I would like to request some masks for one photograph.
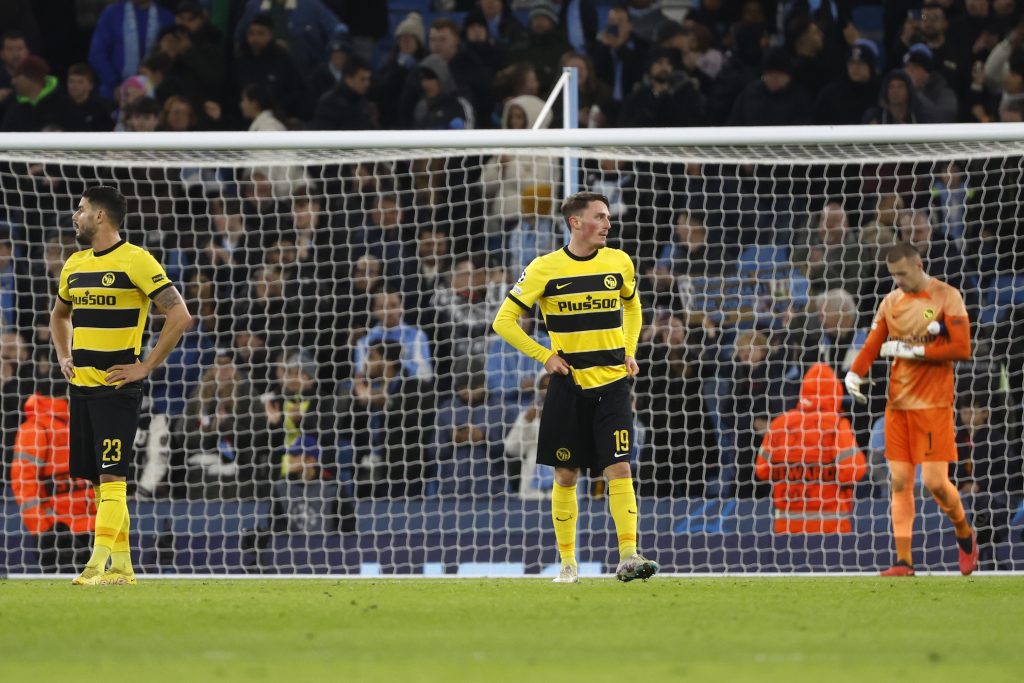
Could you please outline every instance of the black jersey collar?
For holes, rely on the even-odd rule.
[[[125,240],[122,238],[117,242],[113,245],[106,249],[101,251],[94,251],[93,255],[98,257],[103,256],[110,253],[118,248],[124,244],[125,244]]]
[[[563,250],[568,257],[576,261],[588,261],[596,257],[600,250],[601,249],[595,250],[594,254],[584,257],[578,256],[574,254],[569,250],[567,245],[563,247]]]

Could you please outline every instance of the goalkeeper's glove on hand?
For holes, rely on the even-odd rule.
[[[865,380],[854,372],[850,371],[845,376],[845,380],[844,381],[848,394],[861,404],[867,403],[867,398],[862,392],[860,388],[861,385]]]
[[[916,359],[923,358],[925,354],[923,345],[911,345],[901,341],[887,341],[881,347],[880,356],[884,358],[893,358]]]

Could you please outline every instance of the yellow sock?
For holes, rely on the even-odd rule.
[[[97,511],[95,529],[95,540],[92,555],[86,567],[103,571],[110,556],[126,512],[126,481],[100,483],[98,494],[99,501]]]
[[[637,553],[637,504],[631,478],[610,479],[608,486],[609,507],[616,527],[619,546],[620,560],[624,560]]]
[[[552,492],[552,517],[560,556],[562,563],[576,564],[575,547],[576,528],[578,513],[578,504],[576,494],[576,486],[561,486],[555,481]]]
[[[111,569],[125,574],[129,574],[133,573],[132,561],[131,560],[129,535],[130,529],[130,519],[126,503],[124,509],[124,515],[120,530],[116,537],[112,547],[111,560]]]

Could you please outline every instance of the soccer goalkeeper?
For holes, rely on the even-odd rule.
[[[897,560],[894,566],[882,572],[882,576],[913,576],[912,531],[915,512],[914,483],[916,465],[921,464],[923,482],[953,524],[959,549],[959,569],[964,576],[973,572],[979,559],[976,537],[966,517],[959,493],[948,477],[949,463],[958,461],[954,429],[954,361],[971,358],[969,321],[962,296],[956,289],[926,274],[921,257],[913,245],[903,242],[888,249],[886,265],[897,286],[880,304],[868,337],[845,379],[846,389],[857,402],[867,402],[860,388],[871,365],[877,357],[893,358],[885,416],[885,453],[891,476],[891,513]]]
[[[651,578],[659,568],[637,552],[637,507],[629,460],[634,438],[630,380],[640,371],[634,358],[641,326],[641,306],[637,296],[634,264],[623,251],[606,247],[611,218],[606,196],[582,191],[567,198],[560,209],[571,233],[568,246],[532,260],[512,289],[496,316],[493,329],[514,347],[543,364],[552,373],[539,428],[537,463],[555,467],[555,480],[552,493],[552,517],[562,565],[557,583],[578,583],[575,541],[578,509],[576,486],[580,467],[602,470],[608,481],[609,504],[617,531],[620,559],[615,575],[622,581]],[[529,337],[516,323],[519,316],[531,310],[538,301],[555,351],[545,348]]]

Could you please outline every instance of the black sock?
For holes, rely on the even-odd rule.
[[[956,539],[958,545],[963,552],[968,553],[972,552],[973,548],[973,534],[963,538],[957,537]]]
[[[903,566],[909,568],[913,568],[911,564],[904,560],[898,560],[895,564],[895,566]]]

